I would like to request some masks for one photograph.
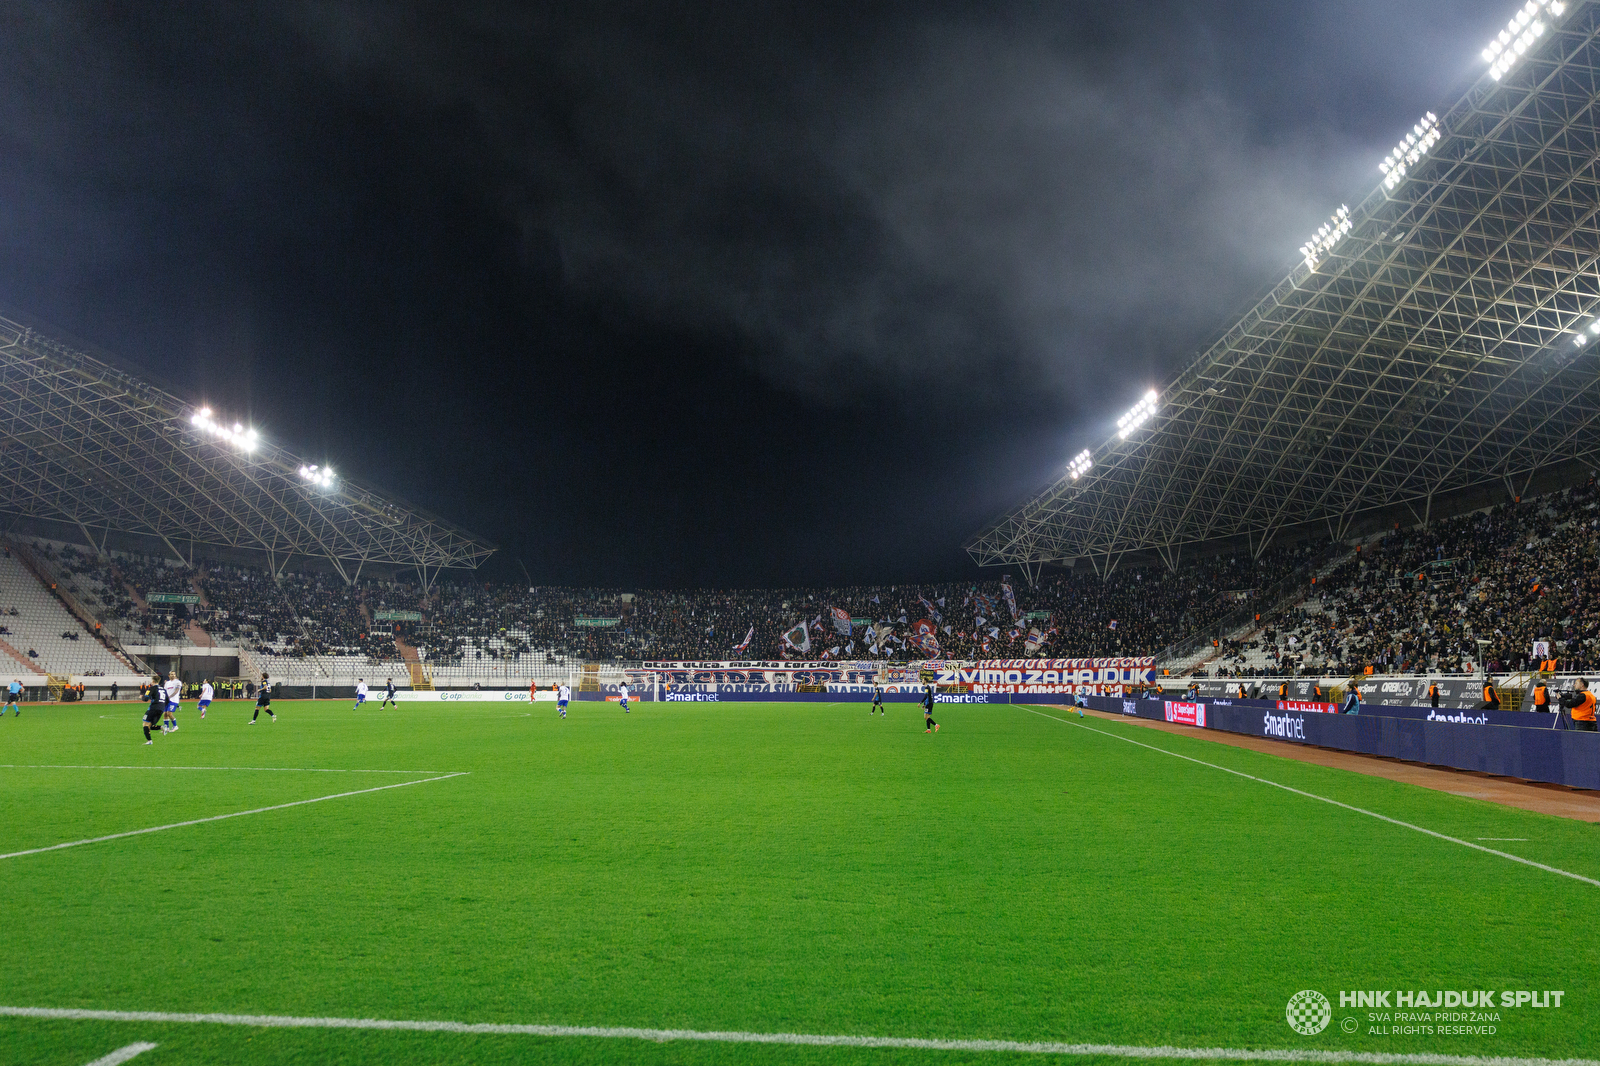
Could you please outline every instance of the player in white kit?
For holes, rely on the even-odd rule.
[[[569,685],[561,683],[557,691],[557,699],[560,716],[563,720],[566,716],[567,707],[571,691]]]
[[[621,706],[625,713],[630,713],[628,708],[629,694],[629,687],[624,683],[619,686],[619,698]]]
[[[212,701],[214,694],[214,690],[213,686],[209,680],[202,683],[198,705],[200,719],[205,719],[207,709]]]
[[[358,709],[366,701],[368,693],[368,689],[364,679],[358,679],[358,683],[356,687],[356,692],[354,709]]]
[[[176,715],[181,703],[182,683],[177,678],[175,672],[169,672],[169,677],[163,687],[167,696],[167,703],[164,715],[162,728],[164,732],[175,732],[178,728]]]

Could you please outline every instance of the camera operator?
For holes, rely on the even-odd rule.
[[[1590,692],[1587,680],[1579,677],[1575,682],[1574,690],[1561,694],[1559,701],[1562,708],[1569,711],[1574,728],[1583,731],[1597,731],[1596,714],[1596,697]]]

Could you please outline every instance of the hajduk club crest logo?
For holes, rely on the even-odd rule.
[[[1301,1035],[1311,1036],[1321,1033],[1330,1022],[1332,1010],[1329,1000],[1319,992],[1312,990],[1302,990],[1294,995],[1288,1002],[1286,1012],[1286,1019],[1291,1028]]]

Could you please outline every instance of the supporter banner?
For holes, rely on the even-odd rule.
[[[956,665],[973,665],[965,661],[943,660],[914,660],[907,662],[877,662],[866,660],[832,662],[791,660],[695,660],[643,661],[637,669],[647,672],[694,670],[766,670],[789,671],[812,668],[874,670],[899,670],[915,672],[919,670]],[[1039,660],[1022,660],[1022,662],[1036,662]]]
[[[146,598],[146,602],[152,604],[171,604],[194,605],[200,603],[200,596],[192,593],[181,594],[177,593],[151,593]]]
[[[661,703],[837,703],[841,701],[838,693],[729,693],[721,691],[690,691],[663,693]],[[957,693],[953,694],[935,694],[937,704],[1030,705],[1069,705],[1074,697],[1061,695],[1015,696],[1008,694]],[[886,702],[902,703],[914,705],[920,702],[920,696],[908,693],[885,696]],[[863,695],[855,698],[863,703],[869,699]]]
[[[943,686],[973,686],[975,691],[1026,693],[1074,693],[1118,696],[1129,687],[1150,685],[1154,679],[1154,657],[1114,658],[981,660],[974,665],[943,664],[937,672],[936,684]]]

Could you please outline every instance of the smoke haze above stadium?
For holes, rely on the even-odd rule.
[[[254,423],[273,440],[487,535],[503,546],[487,573],[548,583],[650,587],[908,581],[977,576],[960,543],[1110,432],[1116,415],[1180,365],[1254,293],[1286,272],[1305,238],[1341,202],[1355,203],[1378,183],[1377,161],[1426,109],[1441,112],[1479,70],[1477,52],[1515,6],[1500,2],[1348,3],[573,5],[464,2],[426,6],[328,1],[273,6],[18,4],[0,10],[7,64],[1,69],[0,302],[121,354],[183,394]]]

